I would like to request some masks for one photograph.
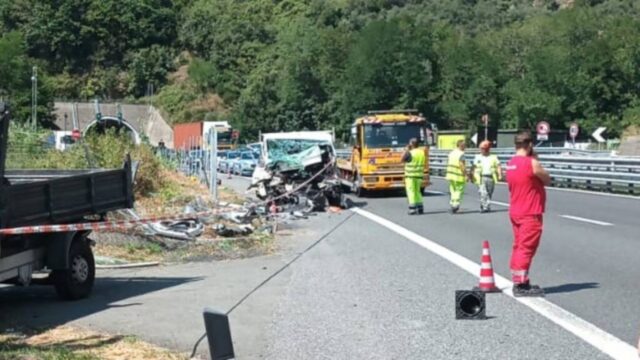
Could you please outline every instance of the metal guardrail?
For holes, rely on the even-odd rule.
[[[542,164],[549,172],[552,178],[552,186],[560,187],[612,192],[621,192],[635,194],[640,193],[640,158],[607,156],[585,152],[581,155],[562,153],[555,154],[543,153],[536,149],[539,154],[539,159]],[[430,165],[432,174],[444,176],[446,169],[448,151],[440,150],[430,150]],[[513,155],[513,150],[509,152],[502,152],[494,151],[504,167]],[[466,160],[470,164],[476,152],[466,152]]]
[[[588,190],[636,194],[640,193],[640,157],[625,157],[611,156],[610,152],[581,150],[561,148],[536,148],[540,160],[543,166],[549,171],[552,178],[552,187],[579,188]],[[432,176],[445,176],[446,167],[449,150],[430,149],[430,165]],[[510,148],[492,148],[492,153],[496,154],[504,167],[514,154],[514,150]],[[465,158],[469,164],[478,152],[478,149],[468,149]],[[351,150],[347,149],[337,150],[338,157],[348,159],[351,155]]]

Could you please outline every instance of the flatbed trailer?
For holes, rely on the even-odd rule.
[[[5,229],[18,227],[73,223],[102,220],[109,211],[134,207],[132,163],[126,159],[122,168],[109,170],[29,170],[9,171],[5,169],[8,142],[10,113],[5,104],[0,103],[0,215],[0,228]],[[70,232],[11,235],[0,235],[0,282],[28,286],[32,281],[32,273],[45,270],[49,275],[47,283],[54,285],[59,296],[64,299],[72,300],[87,297],[92,291],[95,275],[95,264],[91,246],[90,231],[68,231]]]

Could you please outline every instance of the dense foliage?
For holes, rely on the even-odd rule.
[[[640,124],[640,2],[633,0],[204,0],[0,0],[0,74],[11,81],[0,85],[0,90],[14,96],[21,107],[28,103],[30,64],[40,63],[47,74],[50,96],[69,98],[146,96],[151,85],[160,91],[154,99],[177,122],[228,116],[247,134],[273,130],[332,128],[344,132],[356,114],[371,109],[416,107],[442,128],[469,128],[477,124],[482,114],[489,113],[493,125],[509,128],[529,128],[543,118],[557,129],[577,120],[588,131],[603,124],[619,134],[628,126]]]
[[[167,183],[166,179],[159,175],[164,166],[148,144],[137,146],[131,141],[129,134],[123,134],[110,130],[99,136],[91,134],[84,138],[81,143],[76,144],[66,151],[59,151],[52,147],[49,137],[52,136],[51,132],[41,129],[36,129],[12,122],[9,134],[6,164],[8,169],[83,169],[92,168],[113,169],[123,167],[123,162],[127,155],[131,156],[132,160],[138,163],[134,187],[135,195],[140,196],[146,196],[162,190]]]

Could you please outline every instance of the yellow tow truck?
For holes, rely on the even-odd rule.
[[[345,156],[337,160],[338,173],[343,184],[351,188],[352,192],[361,197],[370,191],[392,190],[404,188],[404,164],[401,159],[406,146],[411,138],[417,138],[420,143],[424,147],[427,159],[424,170],[425,175],[422,187],[426,187],[430,184],[429,171],[429,146],[431,142],[431,129],[426,119],[415,110],[386,110],[382,111],[370,111],[364,116],[358,117],[353,124],[351,130],[350,144],[352,148],[350,156]]]

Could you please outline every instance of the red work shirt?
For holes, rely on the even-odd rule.
[[[515,155],[509,162],[506,167],[506,176],[510,194],[510,215],[513,217],[535,215],[541,215],[545,212],[546,197],[546,193],[543,182],[533,173],[532,158],[528,156],[521,156]]]

